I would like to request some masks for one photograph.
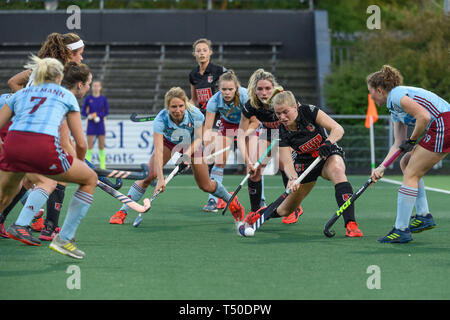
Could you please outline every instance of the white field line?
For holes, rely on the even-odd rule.
[[[427,190],[442,193],[446,194],[450,194],[450,191],[442,189],[434,188],[425,186],[425,190]],[[402,185],[402,182],[390,179],[384,178],[383,177],[380,181],[393,184]]]

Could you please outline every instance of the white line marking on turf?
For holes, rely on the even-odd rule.
[[[428,187],[425,186],[425,190],[433,191],[446,194],[450,194],[450,191],[436,188]],[[402,182],[390,179],[384,178],[383,177],[380,181],[393,184],[402,185]]]

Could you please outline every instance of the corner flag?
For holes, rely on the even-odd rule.
[[[365,122],[365,126],[366,128],[370,128],[370,118],[372,115],[372,123],[374,123],[378,120],[378,116],[377,109],[375,103],[371,97],[369,93],[368,96],[368,105],[366,117]]]

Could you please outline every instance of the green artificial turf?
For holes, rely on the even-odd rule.
[[[390,231],[395,221],[398,185],[380,182],[364,193],[356,203],[356,217],[364,236],[361,240],[346,238],[342,218],[335,224],[336,236],[330,240],[322,234],[323,226],[337,208],[332,183],[320,179],[303,204],[304,213],[295,225],[283,225],[280,218],[269,220],[251,239],[237,236],[231,214],[205,213],[201,210],[208,196],[197,188],[191,175],[183,175],[175,178],[154,202],[151,210],[144,215],[144,220],[138,228],[131,227],[137,213],[131,212],[124,225],[109,225],[109,218],[122,206],[117,200],[100,190],[96,190],[93,204],[78,230],[76,244],[87,253],[84,260],[74,260],[50,250],[46,241],[39,247],[31,247],[14,240],[0,238],[0,300],[15,299],[156,299],[160,300],[199,299],[213,300],[268,299],[276,300],[303,299],[450,299],[450,243],[450,195],[428,191],[430,207],[438,228],[413,235],[414,242],[404,244],[380,244],[375,240]],[[265,176],[265,192],[268,203],[283,192],[280,176]],[[80,289],[71,289],[71,274],[66,271],[72,266],[77,266],[80,273]],[[232,192],[242,178],[241,176],[224,176],[224,185]],[[61,225],[75,187],[71,184],[67,189],[60,225]],[[449,176],[433,177],[432,187],[444,188],[448,184]],[[380,288],[369,289],[374,275],[370,265],[379,270]],[[366,176],[350,176],[355,191],[366,181]],[[243,188],[238,196],[248,213],[249,203],[247,190]],[[20,208],[15,208],[6,221],[6,226],[14,222]],[[126,194],[132,182],[127,181],[120,191]]]

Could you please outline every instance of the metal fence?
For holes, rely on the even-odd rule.
[[[348,174],[370,174],[371,170],[370,130],[364,126],[365,120],[365,115],[332,115],[330,116],[343,126],[345,133],[343,137],[338,143],[345,150],[345,160]],[[106,153],[113,153],[116,151],[108,146],[118,145],[113,141],[108,141],[108,137],[117,137],[121,134],[120,140],[124,145],[125,149],[118,149],[116,152],[120,154],[126,151],[131,154],[134,153],[134,158],[138,158],[137,154],[145,152],[146,156],[140,160],[146,162],[150,154],[152,141],[151,132],[152,124],[149,122],[145,124],[149,131],[145,133],[147,145],[146,149],[139,149],[133,150],[127,144],[127,140],[131,143],[144,134],[138,132],[135,139],[131,136],[133,131],[130,129],[136,127],[136,123],[126,122],[130,119],[124,115],[110,115],[107,119],[114,120],[123,120],[120,130],[115,131],[112,125],[107,125],[108,130],[112,130],[111,132],[107,132]],[[391,118],[385,115],[380,115],[378,120],[374,125],[374,136],[375,164],[378,165],[383,161],[390,147],[393,143],[393,124]],[[228,158],[225,170],[227,174],[241,174],[245,169],[242,157],[236,149],[236,152],[231,152]],[[450,158],[447,157],[433,168],[428,174],[450,174]],[[140,163],[133,163],[135,164],[117,163],[108,165],[107,167],[125,169],[123,168],[134,169],[138,168]],[[390,167],[391,174],[401,174],[398,161]],[[171,161],[167,164],[166,169],[173,168],[174,161]],[[94,153],[98,150],[94,146]],[[126,126],[134,126],[127,129]]]

